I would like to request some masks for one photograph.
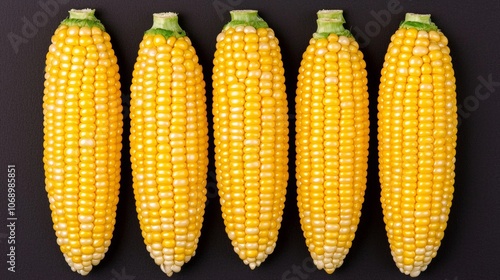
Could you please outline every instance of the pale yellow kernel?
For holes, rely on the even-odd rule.
[[[244,28],[244,32],[247,33],[255,33],[258,31],[252,26],[245,26]]]
[[[418,39],[422,38],[426,39],[429,38],[429,35],[427,31],[421,30],[420,31],[419,30],[417,34],[417,38],[420,38]]]
[[[427,54],[429,51],[429,49],[425,47],[421,46],[415,46],[412,51],[412,54],[416,56],[422,56],[427,55]]]
[[[349,37],[343,36],[339,36],[338,39],[338,43],[339,43],[344,46],[349,46],[351,43],[351,39],[350,41]]]
[[[431,41],[438,42],[442,39],[441,38],[440,34],[436,31],[429,31],[429,38]]]

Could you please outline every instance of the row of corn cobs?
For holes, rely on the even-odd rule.
[[[91,9],[71,11],[55,32],[46,58],[44,101],[44,164],[48,196],[58,243],[71,269],[85,276],[104,256],[112,239],[119,191],[121,146],[123,122],[119,70],[108,34]],[[384,218],[392,255],[401,272],[415,277],[425,269],[437,252],[444,233],[452,200],[457,126],[455,81],[446,38],[431,21],[429,15],[407,14],[406,19],[391,39],[383,66],[378,101],[379,170]],[[154,260],[169,277],[194,256],[202,226],[206,194],[208,155],[208,127],[204,78],[195,50],[173,13],[154,14],[153,28],[145,32],[134,68],[131,89],[130,120],[130,150],[137,212],[146,247]],[[226,231],[239,258],[253,269],[261,264],[274,250],[282,218],[288,177],[288,114],[283,65],[278,41],[273,31],[255,10],[236,10],[231,12],[232,19],[217,37],[213,71],[213,103],[216,176]],[[318,11],[318,27],[304,53],[298,76],[296,96],[296,178],[300,219],[307,246],[317,267],[331,273],[341,265],[351,245],[359,221],[366,184],[369,134],[367,75],[362,53],[352,34],[343,27],[344,19],[340,10]]]

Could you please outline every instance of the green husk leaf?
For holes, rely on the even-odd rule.
[[[75,9],[71,9],[69,12],[69,17],[65,19],[61,22],[61,25],[73,26],[84,27],[88,27],[90,28],[95,27],[99,28],[104,31],[105,31],[104,25],[100,21],[100,20],[95,17],[95,9],[83,9],[79,10]]]
[[[423,14],[407,13],[405,17],[405,20],[401,22],[400,27],[401,28],[414,28],[418,30],[429,31],[437,31],[439,30],[436,24],[431,21],[431,15],[429,14]]]
[[[186,32],[181,28],[178,22],[178,15],[175,13],[168,12],[166,13],[157,13],[153,14],[153,25],[150,29],[145,32],[145,34],[150,35],[161,35],[166,38],[173,37],[178,38],[186,36]]]
[[[317,13],[317,18],[319,19],[326,18],[333,19],[337,19],[342,20],[342,24],[346,22],[344,17],[343,16],[343,10],[319,10]]]
[[[342,10],[320,10],[317,14],[318,17],[317,22],[317,31],[313,34],[313,38],[318,39],[323,38],[327,38],[331,34],[335,34],[339,36],[353,37],[352,33],[348,30],[344,28],[343,24],[345,23],[345,19],[344,19]]]
[[[234,10],[230,11],[231,21],[225,25],[224,24],[223,31],[231,27],[242,26],[251,26],[257,29],[260,28],[267,28],[268,24],[259,16],[257,10]]]

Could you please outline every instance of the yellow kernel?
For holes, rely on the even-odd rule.
[[[166,40],[164,36],[160,35],[155,35],[153,39],[154,45],[157,46],[165,45],[166,44]]]
[[[418,30],[414,28],[409,28],[411,29],[407,29],[405,33],[405,36],[411,38],[416,38],[418,34]]]

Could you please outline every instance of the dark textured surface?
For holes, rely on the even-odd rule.
[[[186,30],[198,52],[207,83],[208,106],[211,111],[211,71],[216,36],[229,17],[228,9],[257,9],[279,37],[285,67],[291,117],[290,130],[290,177],[284,217],[275,252],[253,272],[239,260],[225,234],[215,184],[212,136],[208,190],[209,196],[202,233],[196,256],[171,279],[410,279],[400,273],[393,263],[386,238],[379,199],[380,188],[377,175],[376,102],[378,85],[384,54],[391,36],[406,12],[431,13],[434,21],[448,37],[457,80],[458,103],[462,108],[458,139],[455,194],[449,222],[445,237],[437,256],[419,279],[445,280],[486,279],[500,279],[498,253],[500,249],[500,143],[500,120],[498,112],[500,106],[499,35],[497,15],[500,11],[500,1],[423,1],[327,1],[283,0],[267,1],[245,0],[173,1],[162,0],[150,1],[45,0],[35,1],[2,0],[0,4],[1,21],[0,34],[0,279],[84,279],[69,269],[57,246],[44,185],[42,154],[42,101],[45,57],[53,32],[71,8],[93,8],[109,32],[119,61],[125,112],[128,112],[131,75],[142,33],[152,25],[152,12],[178,11],[181,26]],[[359,37],[365,57],[369,78],[371,132],[368,186],[360,224],[352,247],[343,266],[332,275],[313,269],[301,232],[297,210],[294,171],[294,123],[293,112],[297,73],[302,53],[315,29],[316,11],[320,9],[344,9],[348,27]],[[105,258],[85,279],[167,279],[154,263],[143,244],[136,215],[132,189],[128,145],[129,119],[125,117],[121,191],[116,228],[111,246]],[[15,164],[17,184],[16,273],[7,271],[7,177],[7,164]],[[23,30],[26,21],[34,23],[34,16],[39,25],[35,30]],[[9,40],[14,34],[23,38],[16,50]],[[48,14],[39,2],[55,2]],[[484,80],[495,82],[484,87]]]

